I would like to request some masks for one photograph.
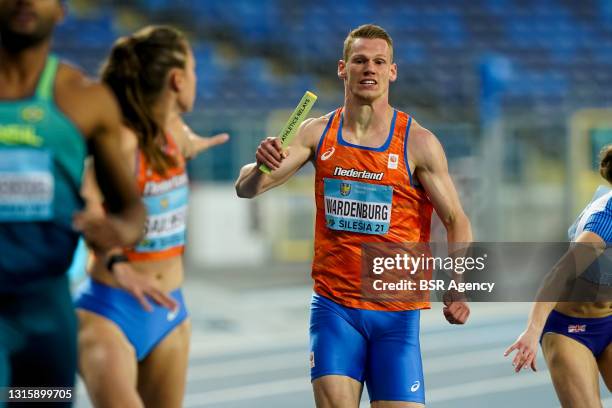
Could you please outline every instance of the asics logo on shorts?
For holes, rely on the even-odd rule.
[[[412,386],[411,385],[410,391],[412,392],[416,392],[420,387],[420,381],[416,380]]]
[[[174,320],[178,315],[180,308],[180,306],[178,306],[173,310],[169,311],[167,315],[167,320],[170,322]]]
[[[325,161],[329,159],[334,153],[335,151],[335,147],[331,147],[331,148],[324,152],[321,156],[321,160]]]

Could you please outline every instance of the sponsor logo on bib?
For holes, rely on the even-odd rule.
[[[340,192],[342,196],[348,196],[350,193],[351,189],[351,185],[347,183],[341,183],[340,188]]]

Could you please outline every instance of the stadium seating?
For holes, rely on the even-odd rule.
[[[280,107],[292,106],[305,89],[332,94],[337,97],[321,98],[318,108],[329,111],[341,101],[341,84],[335,78],[336,64],[341,55],[341,44],[349,29],[363,23],[374,22],[386,28],[395,39],[395,58],[399,66],[399,78],[391,93],[392,103],[401,108],[435,112],[444,121],[478,122],[482,91],[478,68],[485,56],[493,55],[505,57],[512,68],[499,100],[505,110],[526,110],[544,115],[559,116],[581,107],[610,105],[612,99],[612,2],[607,0],[472,0],[463,3],[455,0],[406,1],[396,0],[317,0],[309,2],[274,0],[213,0],[199,1],[177,0],[131,0],[122,3],[122,8],[72,16],[61,28],[56,44],[59,52],[94,74],[113,40],[132,28],[118,25],[125,10],[150,17],[150,21],[177,23],[190,34],[198,64],[199,87],[198,95],[203,106],[237,110],[262,108],[268,111]]]

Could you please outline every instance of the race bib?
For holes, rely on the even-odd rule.
[[[52,156],[50,151],[30,149],[0,149],[0,222],[46,221],[53,218],[54,180],[52,169]]]
[[[380,185],[348,180],[330,179],[324,178],[324,197],[326,224],[329,229],[369,234],[383,235],[388,232],[391,218],[393,187],[386,185]]]
[[[145,238],[140,242],[136,248],[137,252],[154,252],[161,251],[175,247],[185,245],[185,240],[188,197],[188,187],[184,186],[164,194],[145,197],[143,200],[146,207],[148,215],[145,227]]]

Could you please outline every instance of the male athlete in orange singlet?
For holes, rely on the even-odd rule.
[[[364,381],[368,388],[372,407],[423,407],[425,398],[419,340],[419,310],[429,308],[429,302],[376,302],[363,300],[360,286],[361,244],[372,242],[395,243],[429,241],[431,211],[435,209],[447,229],[449,243],[464,243],[472,240],[471,228],[448,172],[444,151],[435,136],[407,114],[394,109],[388,102],[389,84],[397,78],[397,66],[393,62],[392,39],[382,28],[374,25],[364,25],[350,32],[344,43],[344,58],[338,62],[338,75],[345,83],[345,106],[323,117],[304,121],[287,152],[283,152],[278,138],[268,138],[262,141],[256,152],[257,162],[244,166],[236,183],[237,195],[251,198],[283,183],[308,161],[312,161],[316,169],[315,188],[317,211],[313,267],[314,293],[311,308],[311,375],[317,407],[358,407]],[[464,324],[468,317],[469,309],[465,302],[448,300],[443,314],[451,324]],[[361,208],[376,206],[381,211],[364,211],[347,219],[339,209],[356,201]],[[273,170],[268,176],[257,169],[263,163]],[[336,204],[325,206],[325,200]]]

